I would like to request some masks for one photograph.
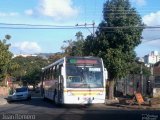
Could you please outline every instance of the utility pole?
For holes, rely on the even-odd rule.
[[[89,23],[81,24],[76,24],[76,26],[83,26],[87,28],[94,38],[95,34],[95,22],[93,21],[92,23],[88,24]],[[86,26],[92,26],[93,30],[92,31]]]
[[[143,81],[143,70],[142,65],[143,63],[141,61],[140,65],[141,63],[140,73],[141,85],[141,92],[143,96],[143,90],[144,86]]]
[[[143,74],[143,59],[140,59],[138,60],[140,64],[140,84],[139,89],[140,91],[138,92],[141,92],[143,96],[144,90],[143,92],[144,87]]]

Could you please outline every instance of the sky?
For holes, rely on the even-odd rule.
[[[3,39],[6,34],[8,34],[12,36],[11,40],[7,42],[11,44],[10,51],[16,54],[24,54],[45,53],[49,53],[62,52],[61,47],[66,44],[62,41],[72,39],[72,41],[76,39],[75,35],[78,31],[82,32],[84,36],[90,35],[92,33],[92,29],[87,28],[79,29],[76,26],[76,24],[80,25],[84,25],[85,23],[90,24],[94,22],[96,26],[103,20],[102,13],[103,8],[103,4],[107,0],[0,0],[0,39]],[[149,26],[160,26],[160,0],[130,0],[132,7],[136,8],[137,12],[141,15],[143,22],[144,23]],[[155,50],[160,51],[160,28],[153,28],[151,29],[147,29],[143,31],[142,36],[143,36],[142,43],[135,49],[137,56],[142,57],[150,52]],[[70,26],[75,29],[66,29],[62,26]],[[47,27],[53,27],[57,29],[43,29]],[[61,26],[61,29],[56,28],[56,26]],[[35,27],[40,29],[27,29],[30,28],[35,28]],[[86,26],[91,28],[91,24]],[[38,27],[35,25],[44,25]],[[24,29],[16,29],[18,28],[26,28]],[[43,26],[48,25],[50,26]]]

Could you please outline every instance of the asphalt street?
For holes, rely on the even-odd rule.
[[[14,119],[23,119],[50,120],[160,120],[160,110],[144,110],[130,109],[118,107],[114,107],[108,106],[102,104],[92,105],[94,106],[75,105],[55,106],[53,102],[48,100],[47,101],[43,101],[40,97],[35,97],[31,99],[33,100],[27,101],[19,101],[13,102],[3,105],[0,106],[0,119],[4,119],[2,120],[9,119],[7,120]]]

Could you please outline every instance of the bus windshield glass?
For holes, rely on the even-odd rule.
[[[103,81],[102,66],[100,64],[94,65],[90,65],[74,64],[68,64],[66,65],[67,79],[67,88],[102,88],[103,86]]]

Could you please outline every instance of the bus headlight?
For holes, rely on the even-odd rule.
[[[103,92],[100,92],[96,95],[103,95]]]
[[[67,94],[68,96],[72,96],[73,95],[71,91],[70,93],[68,90]]]

